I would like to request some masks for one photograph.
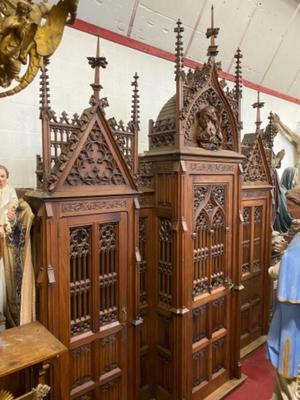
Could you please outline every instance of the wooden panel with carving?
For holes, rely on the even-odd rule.
[[[61,267],[60,282],[62,286],[66,278],[69,282],[69,307],[70,335],[65,344],[71,347],[69,359],[70,371],[70,388],[72,398],[76,399],[93,389],[93,396],[91,400],[102,399],[118,400],[122,391],[122,399],[126,399],[127,335],[127,302],[126,297],[128,268],[127,263],[127,241],[125,236],[119,241],[121,231],[126,230],[127,224],[127,216],[125,212],[92,216],[86,216],[67,217],[61,224],[61,228],[69,239],[69,273],[65,275],[62,268],[67,258],[63,248],[61,252]]]
[[[172,302],[172,289],[173,258],[172,237],[173,234],[172,229],[172,222],[170,218],[164,217],[160,217],[158,222],[159,236],[158,263],[158,302],[160,306],[166,309],[170,309]]]
[[[226,192],[226,186],[222,185],[211,186],[205,185],[196,185],[194,188],[194,210],[196,217],[194,232],[193,236],[194,240],[194,277],[193,292],[194,298],[204,293],[210,292],[211,288],[216,288],[223,285],[226,273],[225,269],[226,235],[226,231],[225,212],[224,208]]]
[[[192,343],[192,376],[193,398],[198,399],[203,398],[215,388],[228,379],[231,374],[229,356],[232,340],[232,333],[230,329],[231,311],[231,280],[235,279],[235,274],[231,263],[232,251],[228,251],[232,242],[232,236],[235,229],[233,222],[234,213],[230,206],[233,193],[233,181],[231,176],[215,177],[208,179],[204,176],[194,178],[193,191],[194,199],[193,218],[194,222],[193,243],[193,264]]]
[[[73,228],[70,232],[70,293],[71,319],[71,337],[91,330],[91,317],[92,313],[91,306],[92,299],[91,292],[91,277],[92,273],[91,260],[91,226],[85,226],[87,227]]]
[[[242,282],[244,289],[241,293],[241,307],[240,311],[241,325],[241,348],[243,349],[264,334],[266,324],[265,317],[265,304],[269,302],[268,285],[264,283],[267,278],[267,268],[268,254],[266,250],[269,248],[266,239],[268,236],[269,222],[268,205],[268,198],[261,198],[259,199],[244,199],[242,212],[243,220],[242,227],[243,236],[241,240],[242,246],[242,257],[241,270]],[[267,248],[263,247],[267,244]]]
[[[151,223],[151,219],[148,210],[142,210],[139,219],[139,247],[141,259],[139,264],[140,278],[140,288],[139,305],[140,315],[143,319],[143,323],[140,330],[140,400],[147,400],[152,398],[151,389],[152,391],[153,374],[152,357],[151,353],[153,338],[153,331],[152,322],[150,318],[150,306],[152,302],[152,298],[153,294],[150,288],[152,283],[151,266],[151,257],[152,249],[149,243]]]
[[[93,358],[92,357],[92,344],[88,344],[79,347],[71,351],[71,363],[70,361],[71,367],[71,391],[79,388],[82,386],[86,387],[87,385],[90,386],[94,384],[93,368],[92,363]]]

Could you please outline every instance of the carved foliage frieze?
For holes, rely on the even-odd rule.
[[[200,163],[190,162],[188,165],[191,173],[206,173],[210,174],[221,173],[231,173],[235,171],[235,165],[231,164],[219,164],[213,163],[215,164],[205,163]]]
[[[102,199],[104,200],[90,201],[75,202],[69,203],[64,203],[62,206],[62,212],[65,214],[92,212],[114,209],[125,209],[127,206],[127,200],[123,199],[117,200],[112,199],[106,200]]]

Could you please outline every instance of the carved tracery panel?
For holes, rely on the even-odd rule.
[[[92,369],[92,355],[91,344],[86,345],[82,346],[71,351],[71,360],[72,358],[71,367],[71,388],[74,389],[89,382],[93,383],[92,382],[93,378]]]
[[[91,227],[80,227],[71,229],[70,234],[70,291],[71,335],[74,336],[90,330],[91,326]]]
[[[139,221],[139,248],[141,257],[140,266],[140,304],[142,305],[147,303],[147,293],[146,289],[147,271],[147,267],[146,246],[146,230],[147,218],[140,218]]]
[[[99,232],[100,238],[99,247],[100,269],[99,279],[100,295],[100,324],[103,325],[116,321],[118,318],[117,294],[118,276],[118,248],[117,244],[118,238],[118,224],[114,223],[108,223],[99,225]]]
[[[224,185],[208,186],[200,186],[196,185],[194,188],[194,212],[196,216],[194,232],[193,236],[194,242],[194,252],[193,256],[194,262],[194,271],[193,294],[194,297],[203,293],[208,292],[212,289],[223,285],[225,278],[225,261],[226,241],[226,225],[224,209],[225,201],[226,189]]]
[[[125,184],[124,179],[111,151],[99,127],[96,122],[83,148],[73,166],[66,180],[67,184],[72,186],[81,185],[116,185]]]
[[[158,267],[159,271],[159,304],[164,307],[169,308],[172,302],[172,276],[173,268],[172,261],[173,263],[172,250],[172,224],[170,218],[159,218],[159,263]]]
[[[250,157],[250,160],[247,161],[245,168],[244,181],[247,182],[268,182],[268,178],[266,174],[264,163],[262,161],[262,156],[260,153],[259,145],[258,141],[256,141],[255,146],[252,150]]]

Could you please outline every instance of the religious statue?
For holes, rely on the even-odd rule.
[[[14,188],[8,182],[9,172],[5,166],[0,165],[0,312],[6,319],[6,327],[12,327],[35,321],[35,279],[31,255],[30,232],[33,219],[33,214],[27,202],[22,199],[18,199]]]
[[[222,146],[223,140],[223,136],[221,130],[221,126],[216,110],[213,106],[209,105],[201,109],[196,115],[196,139],[199,146],[205,149],[210,150],[219,150]]]
[[[22,90],[30,84],[36,75],[40,67],[42,67],[45,59],[53,54],[61,40],[65,24],[73,24],[75,20],[78,0],[60,0],[57,5],[52,6],[46,2],[34,3],[30,0],[0,0],[0,87],[7,88],[17,81],[17,87],[0,93],[0,97],[8,96],[16,93]],[[28,65],[23,76],[20,76],[22,65]],[[42,18],[46,18],[46,22],[42,24]]]

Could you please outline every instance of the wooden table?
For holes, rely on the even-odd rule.
[[[58,356],[66,351],[66,347],[55,337],[39,322],[34,322],[32,323],[6,330],[0,333],[0,378],[37,364],[44,362]]]

